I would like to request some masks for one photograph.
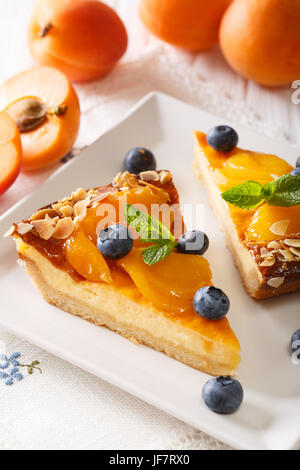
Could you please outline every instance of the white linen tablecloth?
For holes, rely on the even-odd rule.
[[[23,380],[12,379],[13,385],[5,385],[6,378],[0,378],[0,449],[220,449],[229,449],[225,445],[107,383],[12,335],[0,328],[0,353],[21,352],[20,363],[30,364],[37,359],[44,374],[35,369],[33,374],[28,374],[28,368],[21,366]],[[292,88],[268,90],[246,81],[236,75],[226,64],[218,48],[198,55],[192,54],[170,47],[150,35],[140,23],[136,12],[137,0],[115,0],[106,2],[115,7],[127,25],[130,40],[128,51],[122,61],[108,77],[100,81],[76,87],[81,102],[82,114],[82,125],[76,146],[81,147],[89,144],[114,123],[147,92],[155,90],[165,92],[216,114],[293,145],[300,145],[300,105],[292,104]],[[26,26],[35,0],[0,0],[0,81],[31,66],[32,62],[26,44]],[[0,198],[0,214],[42,182],[54,169],[49,169],[34,175],[21,175],[15,185]],[[0,375],[13,368],[13,363],[5,369],[5,358],[0,356]]]

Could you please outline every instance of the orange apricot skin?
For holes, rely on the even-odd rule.
[[[97,0],[39,0],[33,12],[28,31],[28,43],[32,55],[39,64],[56,67],[64,72],[72,82],[89,82],[103,77],[110,72],[117,62],[124,54],[127,48],[128,38],[125,26],[115,11],[107,5]],[[41,28],[48,24],[54,25],[45,36],[41,38]]]
[[[15,181],[20,172],[22,159],[22,147],[20,134],[15,123],[9,115],[3,112],[0,115],[0,195],[4,193]]]
[[[296,0],[247,0],[240,0],[232,3],[223,17],[220,28],[220,45],[226,60],[233,69],[244,77],[266,86],[278,86],[289,84],[300,77],[300,2]]]
[[[60,71],[51,67],[36,67],[16,75],[5,82],[0,88],[0,109],[5,110],[9,114],[9,106],[13,103],[23,98],[30,97],[36,98],[46,104],[51,111],[61,105],[66,106],[66,114],[59,116],[52,114],[48,114],[47,119],[42,125],[33,131],[21,133],[21,137],[23,150],[22,169],[26,171],[31,171],[40,169],[53,164],[58,161],[68,153],[72,147],[77,137],[80,124],[80,107],[78,98],[75,91],[67,77]]]
[[[223,13],[230,4],[232,0],[154,0],[141,0],[139,7],[139,14],[142,21],[147,28],[155,35],[161,39],[173,45],[193,51],[199,51],[208,49],[217,43],[219,26]]]

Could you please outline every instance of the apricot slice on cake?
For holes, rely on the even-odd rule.
[[[22,148],[20,134],[15,123],[9,115],[3,112],[0,115],[0,194],[4,193],[15,181],[20,171],[22,155]]]
[[[33,12],[28,31],[28,37],[29,47],[32,55],[39,64],[56,67],[64,72],[72,81],[83,82],[94,80],[102,77],[110,71],[126,51],[128,39],[125,26],[115,11],[107,5],[97,0],[39,0]]]
[[[0,88],[0,109],[6,111],[14,120],[21,134],[23,153],[23,169],[28,170],[35,170],[54,163],[67,154],[73,146],[78,133],[80,121],[80,110],[78,98],[71,84],[65,75],[60,71],[50,67],[37,67],[16,75],[5,82]]]

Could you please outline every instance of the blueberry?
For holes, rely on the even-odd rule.
[[[156,170],[156,161],[153,153],[145,148],[137,147],[132,149],[126,154],[125,159],[125,169],[129,172],[134,174],[138,174],[145,171]]]
[[[293,353],[299,351],[299,356],[298,354],[297,358],[300,359],[300,329],[298,329],[293,335],[290,342],[291,349]]]
[[[296,168],[290,172],[290,175],[299,176],[300,176],[300,167],[298,167]]]
[[[226,153],[231,151],[237,146],[238,140],[238,135],[236,131],[230,127],[225,125],[221,125],[213,128],[207,133],[207,141],[209,145],[217,151]]]
[[[243,389],[239,381],[229,377],[220,377],[210,379],[204,386],[202,393],[202,397],[204,402],[210,410],[216,413],[223,414],[230,414],[235,412],[240,406],[243,400],[244,394]]]
[[[207,250],[209,246],[209,240],[206,234],[199,230],[193,230],[185,233],[179,238],[177,248],[179,252],[189,254],[194,254],[203,255]]]
[[[300,156],[299,156],[296,162],[296,168],[300,167]]]
[[[230,302],[226,294],[222,290],[212,286],[207,286],[198,290],[195,294],[193,300],[193,305],[196,312],[201,316],[207,319],[212,320],[217,320],[221,319],[226,316],[229,310],[230,306]]]
[[[126,226],[118,224],[116,224],[103,229],[99,234],[97,240],[97,247],[103,256],[108,259],[115,260],[122,258],[128,254],[132,248],[133,244],[133,239],[130,232]]]

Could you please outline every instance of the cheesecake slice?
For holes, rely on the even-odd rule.
[[[263,299],[295,291],[300,288],[300,206],[286,207],[273,206],[265,204],[250,210],[245,210],[228,203],[222,198],[221,194],[234,186],[250,181],[256,181],[263,185],[291,172],[293,168],[284,160],[276,156],[241,149],[237,147],[227,153],[218,152],[209,145],[205,134],[201,132],[194,132],[194,167],[196,174],[201,180],[207,189],[212,206],[220,222],[225,235],[227,245],[240,272],[243,284],[249,295],[257,299]]]
[[[212,285],[212,276],[208,262],[203,256],[182,254],[175,250],[167,257],[151,266],[144,262],[142,252],[145,247],[139,239],[135,239],[131,251],[121,259],[111,260],[105,259],[97,248],[97,236],[100,230],[116,222],[123,223],[125,204],[142,205],[147,209],[159,204],[168,209],[170,217],[170,231],[175,234],[175,227],[183,234],[184,226],[180,210],[178,194],[173,182],[171,173],[167,171],[150,171],[136,176],[128,173],[118,174],[114,181],[109,185],[88,190],[79,189],[70,196],[41,209],[27,219],[15,224],[9,234],[15,238],[18,253],[33,281],[47,302],[97,325],[106,327],[137,343],[146,345],[164,353],[190,366],[213,375],[235,375],[240,361],[240,345],[226,318],[216,321],[205,320],[194,311],[192,301],[194,293],[203,286]]]

